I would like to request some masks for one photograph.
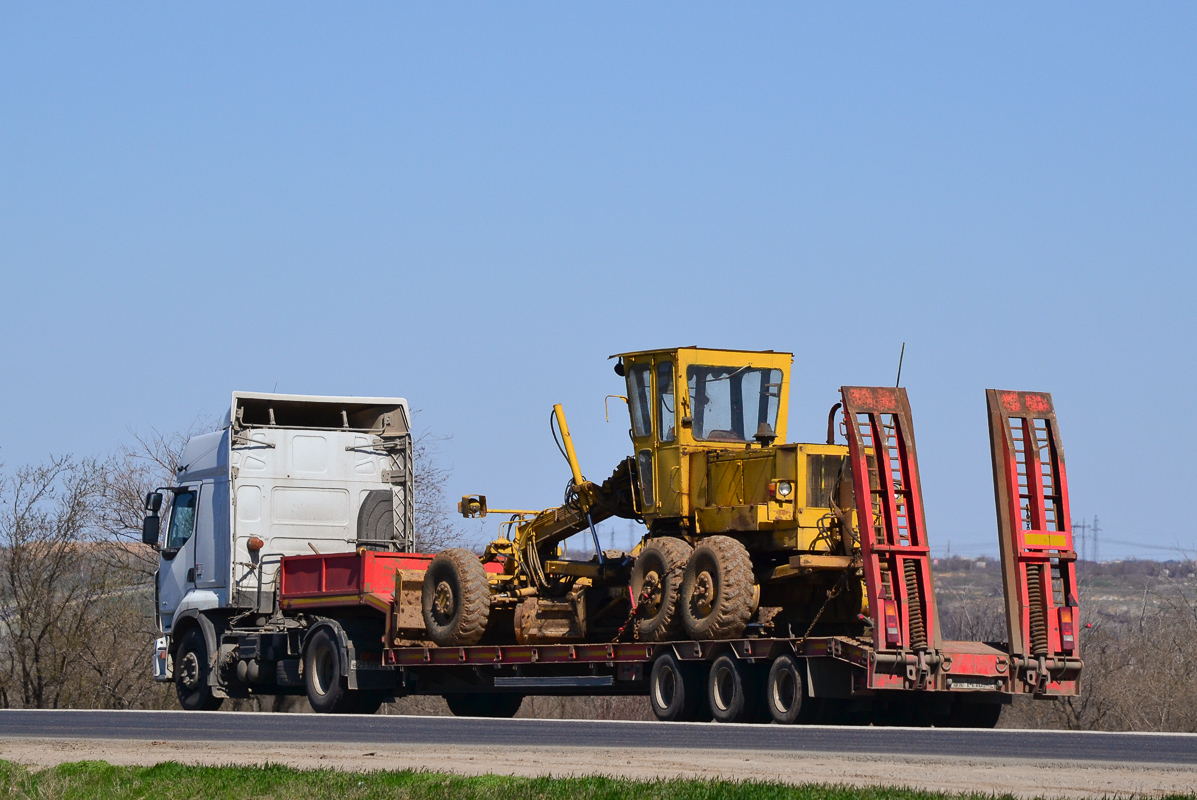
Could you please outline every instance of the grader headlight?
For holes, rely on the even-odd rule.
[[[786,500],[790,498],[793,493],[794,487],[792,482],[784,480],[772,482],[769,485],[770,494],[776,499],[781,500]]]

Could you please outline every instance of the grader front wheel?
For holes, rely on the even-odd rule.
[[[751,560],[743,544],[728,536],[709,536],[691,554],[682,580],[680,609],[682,622],[686,632],[692,639],[707,640],[736,638],[743,632],[753,612],[754,581]]]
[[[638,606],[637,638],[643,641],[666,641],[677,636],[681,629],[679,600],[684,570],[691,553],[691,546],[681,538],[661,537],[649,541],[635,560],[631,577],[631,590]]]

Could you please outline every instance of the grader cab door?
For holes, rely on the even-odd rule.
[[[645,516],[649,518],[676,517],[682,514],[682,481],[677,431],[679,420],[677,406],[675,360],[664,355],[645,356],[628,359],[626,367],[629,407],[632,424],[631,433],[639,476],[641,496]]]

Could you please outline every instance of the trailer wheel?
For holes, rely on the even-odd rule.
[[[659,721],[710,721],[712,717],[707,696],[705,675],[702,662],[693,663],[681,662],[674,653],[667,651],[654,660],[650,674],[649,698],[653,713]]]
[[[216,710],[223,704],[223,699],[214,695],[208,683],[210,668],[207,647],[202,630],[193,627],[183,637],[175,657],[174,670],[176,693],[182,708],[186,710]]]
[[[708,701],[715,721],[728,723],[755,722],[767,722],[768,716],[760,689],[759,670],[727,654],[718,657],[712,664],[708,678]]]
[[[485,633],[490,610],[490,588],[485,569],[477,556],[464,548],[452,548],[441,552],[430,562],[423,581],[422,596],[423,619],[430,638],[439,646],[463,646],[476,644]]]
[[[482,693],[446,694],[445,700],[451,712],[456,716],[466,716],[496,718],[512,718],[518,712],[524,699],[524,695],[500,693],[490,694]]]
[[[691,553],[682,582],[681,591],[681,618],[687,634],[692,638],[703,640],[736,638],[741,634],[753,612],[754,584],[751,559],[743,544],[728,536],[709,536]]]
[[[772,662],[766,682],[765,697],[767,706],[773,721],[779,724],[808,724],[814,721],[817,715],[817,702],[809,694],[803,660],[791,655],[782,655]]]
[[[676,638],[681,629],[681,621],[678,609],[683,573],[692,550],[689,544],[682,539],[671,537],[659,537],[649,541],[634,562],[630,581],[633,597],[639,602],[647,583],[649,587],[648,595],[640,606],[636,624],[637,637],[643,641],[665,641]]]

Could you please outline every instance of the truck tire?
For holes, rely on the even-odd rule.
[[[429,637],[439,646],[464,646],[478,643],[486,631],[490,608],[490,588],[485,569],[477,556],[464,548],[452,548],[441,552],[430,562],[423,581],[422,596],[423,617]]]
[[[773,721],[779,724],[809,724],[817,718],[818,709],[816,700],[810,696],[807,685],[805,664],[802,659],[786,654],[775,659],[770,668],[765,685],[765,701]]]
[[[512,718],[518,712],[524,699],[524,695],[500,693],[491,694],[481,693],[447,694],[444,699],[454,716],[466,716],[496,718]]]
[[[707,697],[706,680],[702,662],[693,663],[681,662],[674,653],[667,651],[654,660],[650,674],[649,697],[653,713],[659,721],[710,721],[712,717]]]
[[[729,655],[725,654],[718,657],[711,665],[707,683],[710,709],[715,721],[725,723],[766,722],[768,718],[759,678],[759,669]]]
[[[329,627],[322,627],[309,637],[304,650],[303,665],[303,676],[307,697],[312,708],[317,713],[372,713],[377,710],[377,705],[367,711],[369,703],[364,701],[372,698],[361,697],[363,693],[350,691],[342,667],[340,641]],[[381,694],[378,698],[381,705]]]
[[[690,638],[704,640],[736,638],[743,632],[753,612],[754,598],[754,580],[751,560],[744,545],[730,536],[708,536],[691,554],[682,580],[680,614],[684,628]]]
[[[634,562],[630,582],[633,597],[639,602],[647,582],[652,581],[655,589],[650,587],[649,595],[640,606],[636,624],[637,638],[642,641],[665,641],[678,638],[681,631],[679,604],[683,574],[692,550],[691,546],[682,539],[671,537],[659,537],[649,541]]]
[[[197,627],[189,630],[183,637],[176,653],[174,665],[174,674],[177,697],[183,709],[213,711],[219,709],[224,699],[214,695],[209,684],[210,663],[203,631]]]

